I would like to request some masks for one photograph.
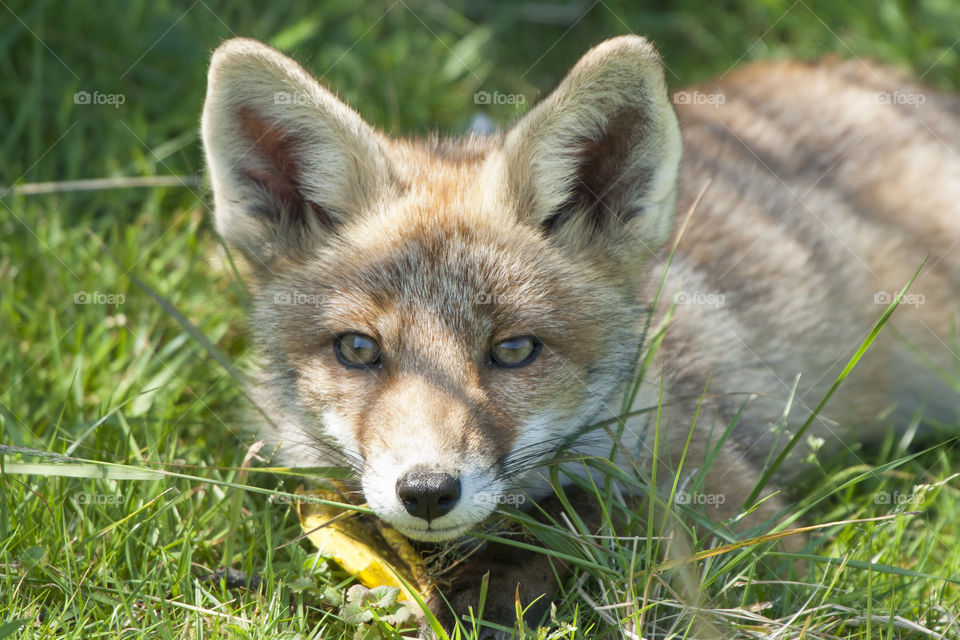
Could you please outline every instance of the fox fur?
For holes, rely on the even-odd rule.
[[[450,141],[393,139],[375,130],[289,58],[251,39],[228,40],[214,53],[201,125],[219,231],[249,262],[252,329],[266,361],[259,398],[272,422],[261,433],[290,465],[340,465],[355,472],[367,503],[380,518],[411,539],[435,542],[458,538],[487,519],[506,497],[520,494],[550,502],[541,466],[564,450],[609,456],[611,441],[578,435],[587,425],[619,416],[645,326],[667,328],[632,410],[661,406],[659,457],[653,461],[651,413],[630,417],[621,436],[620,464],[675,469],[699,470],[715,454],[702,490],[725,496],[710,512],[719,521],[738,515],[770,459],[787,441],[772,425],[794,432],[807,419],[889,303],[926,259],[908,299],[810,429],[829,452],[868,441],[921,413],[934,422],[957,425],[958,391],[942,373],[958,370],[956,327],[960,284],[960,102],[880,67],[853,61],[757,63],[670,98],[657,52],[643,37],[625,36],[606,41],[585,54],[558,87],[503,134]],[[447,596],[457,615],[475,604],[482,574],[491,572],[487,618],[510,625],[516,592],[524,603],[554,591],[555,575],[541,556],[491,546],[456,579]],[[417,515],[400,495],[404,477],[411,473],[457,481],[441,516]],[[374,339],[381,358],[375,366],[349,367],[335,354],[346,334]],[[525,336],[542,345],[536,357],[522,367],[496,366],[490,350]],[[760,503],[748,523],[772,522],[787,501],[779,494]],[[805,440],[784,466],[797,473],[810,450]],[[442,598],[431,605],[449,628],[454,620]],[[742,408],[736,425],[718,453],[711,450]],[[683,234],[677,220],[693,209]],[[920,105],[896,97],[923,96]]]

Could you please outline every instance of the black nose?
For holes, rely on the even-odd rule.
[[[416,517],[430,521],[448,513],[454,508],[460,497],[461,487],[459,479],[451,474],[442,473],[412,472],[401,476],[396,485],[397,494],[407,512]]]

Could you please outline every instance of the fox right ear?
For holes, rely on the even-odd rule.
[[[328,232],[382,195],[392,184],[391,164],[374,131],[357,114],[318,83],[295,62],[271,48],[254,40],[239,38],[224,42],[212,56],[202,122],[202,137],[214,195],[217,228],[226,241],[240,250],[257,270],[268,269],[277,257],[308,251]]]
[[[677,119],[668,96],[661,60],[651,44],[639,36],[621,36],[604,42],[586,53],[557,88],[508,131],[501,149],[486,164],[506,208],[513,207],[519,220],[537,227],[561,245],[577,251],[594,250],[599,255],[625,262],[647,259],[667,238],[671,230],[682,144]]]

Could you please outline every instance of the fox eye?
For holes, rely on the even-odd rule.
[[[523,336],[501,341],[492,348],[490,355],[491,363],[504,368],[514,368],[526,366],[535,360],[541,349],[543,343],[531,336]]]
[[[381,353],[379,345],[374,339],[366,335],[358,333],[341,333],[334,339],[334,348],[338,361],[345,366],[352,368],[368,368],[377,366],[381,361]]]

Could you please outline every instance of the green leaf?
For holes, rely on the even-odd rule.
[[[380,585],[370,590],[368,596],[372,602],[373,606],[384,609],[389,609],[397,604],[400,591],[398,587],[387,585]]]
[[[314,581],[309,577],[304,576],[296,579],[290,583],[291,592],[299,594],[313,588],[315,585]]]
[[[13,620],[0,624],[0,640],[11,636],[31,620],[27,618]]]

